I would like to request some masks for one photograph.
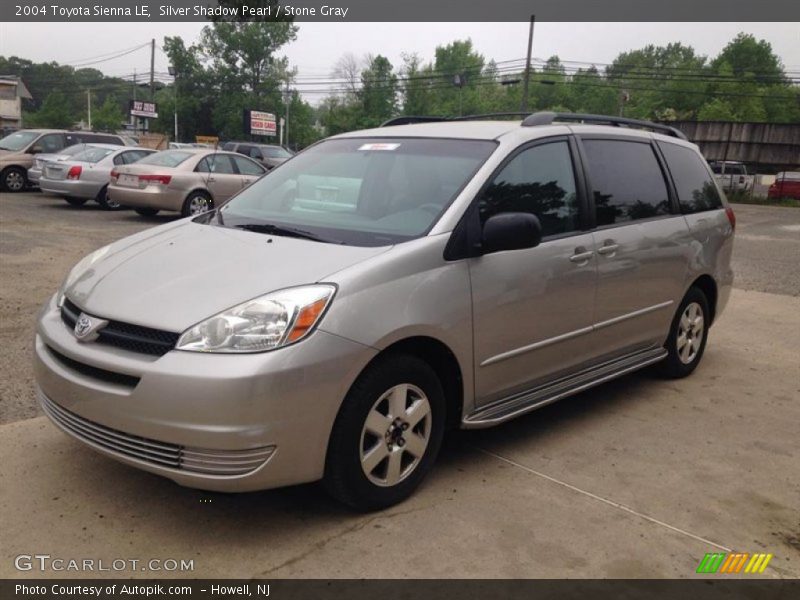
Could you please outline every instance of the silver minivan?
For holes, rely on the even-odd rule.
[[[489,427],[650,364],[667,377],[688,376],[700,363],[710,327],[728,302],[733,277],[730,265],[735,219],[703,156],[679,131],[653,123],[587,115],[536,113],[519,121],[403,118],[380,128],[337,135],[302,151],[215,210],[153,228],[103,247],[78,263],[39,314],[35,345],[35,371],[40,405],[57,426],[101,453],[190,487],[222,491],[258,490],[320,480],[334,497],[363,511],[386,507],[407,498],[433,466],[446,428]]]

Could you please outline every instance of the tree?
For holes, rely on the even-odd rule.
[[[125,116],[117,100],[112,96],[107,96],[105,100],[101,106],[93,111],[92,116],[92,126],[95,131],[115,132],[121,128],[125,119]]]
[[[367,66],[361,73],[361,88],[358,94],[362,110],[362,117],[360,125],[364,127],[375,127],[395,115],[397,107],[397,77],[393,72],[393,67],[388,59],[380,55],[369,56],[367,60]]]
[[[37,112],[29,114],[26,120],[27,125],[31,127],[35,127],[65,129],[72,127],[76,120],[63,93],[59,91],[55,91],[48,94],[41,107]]]
[[[701,121],[732,121],[736,120],[733,110],[729,102],[720,98],[714,98],[703,105],[699,111],[697,117]]]

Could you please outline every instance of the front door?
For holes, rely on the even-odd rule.
[[[596,258],[592,233],[581,231],[582,216],[579,188],[576,184],[573,156],[568,139],[562,137],[542,141],[518,151],[494,178],[477,202],[482,223],[491,215],[504,212],[530,212],[538,217],[542,225],[543,237],[541,244],[534,248],[494,253],[469,260],[472,285],[476,405],[487,404],[538,385],[559,374],[569,374],[592,357],[591,331],[596,281]]]

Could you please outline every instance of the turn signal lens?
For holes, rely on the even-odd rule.
[[[287,342],[293,342],[303,337],[315,324],[327,305],[328,298],[323,298],[311,304],[302,308],[299,313],[291,330],[287,338]]]

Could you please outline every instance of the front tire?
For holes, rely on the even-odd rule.
[[[24,191],[28,183],[26,172],[25,170],[19,167],[8,167],[1,173],[0,180],[3,190],[12,193],[18,193]]]
[[[665,346],[668,352],[667,357],[658,364],[659,373],[663,376],[669,378],[682,378],[691,374],[698,365],[703,355],[707,341],[710,322],[710,314],[708,301],[704,293],[698,287],[691,287],[687,293],[680,305],[673,320],[668,338]]]
[[[379,510],[396,504],[409,497],[431,469],[439,452],[444,432],[446,407],[443,389],[437,375],[427,363],[411,355],[393,354],[381,359],[366,369],[348,392],[335,422],[328,448],[323,484],[330,495],[353,508],[363,511]]]

